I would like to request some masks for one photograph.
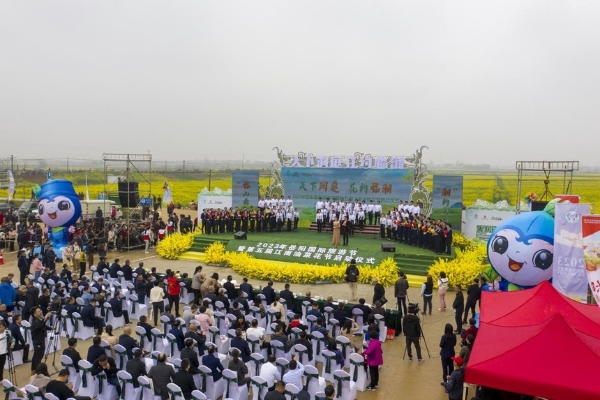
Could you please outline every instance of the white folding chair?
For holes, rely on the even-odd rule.
[[[252,376],[250,384],[252,388],[252,400],[264,399],[268,391],[268,386],[267,381],[259,376]]]
[[[78,362],[79,368],[79,374],[81,381],[78,393],[79,396],[87,396],[93,398],[97,397],[98,393],[98,382],[94,376],[92,376],[91,372],[92,364],[85,360],[81,360]]]
[[[336,387],[341,389],[335,391],[335,399],[346,400],[353,400],[356,398],[356,394],[355,383],[351,381],[350,376],[348,373],[342,370],[336,370],[333,374],[334,382],[336,383]]]
[[[379,314],[375,314],[375,320],[379,327],[379,333],[380,331],[379,339],[381,343],[385,342],[387,329],[385,323],[385,317]]]
[[[350,373],[351,381],[355,383],[355,389],[359,391],[365,391],[367,387],[369,382],[368,375],[365,370],[364,365],[364,360],[363,356],[357,353],[352,353],[349,357],[350,369]]]
[[[350,355],[352,352],[352,347],[349,339],[342,335],[340,335],[335,338],[337,346],[340,350],[343,356],[344,360],[348,360]]]
[[[207,400],[207,399],[206,395],[199,390],[195,390],[191,392],[192,400]]]
[[[315,362],[319,362],[323,363],[324,359],[322,351],[325,347],[325,343],[323,340],[324,338],[322,333],[318,331],[311,332],[312,337],[311,342],[313,349],[313,358]]]
[[[326,381],[333,382],[333,372],[338,369],[338,365],[336,361],[336,354],[331,351],[325,350],[322,352],[324,359],[322,375]]]
[[[283,379],[283,377],[287,371],[289,366],[289,362],[288,359],[284,358],[277,358],[275,364],[280,373],[280,379]]]
[[[171,357],[175,357],[179,358],[180,354],[180,351],[178,347],[177,340],[173,334],[168,333],[166,336],[168,342],[168,346],[165,350],[166,354],[170,356]]]
[[[123,400],[128,400],[132,395],[136,398],[138,398],[139,392],[142,390],[138,387],[139,388],[135,388],[133,384],[133,379],[131,375],[127,372],[123,370],[117,371],[117,377],[121,388],[121,392],[120,399]]]
[[[40,390],[40,389],[35,386],[29,384],[25,386],[25,392],[26,390],[28,400],[45,400],[43,395]]]
[[[262,365],[266,363],[266,357],[259,353],[251,353],[250,357],[251,361],[250,376],[256,376],[260,374],[260,370]]]
[[[113,326],[113,329],[117,329],[123,327],[124,325],[124,318],[123,316],[119,317],[115,317],[111,305],[107,300],[104,304],[106,323]]]
[[[63,355],[60,356],[60,361],[63,368],[67,368],[69,371],[68,383],[73,384],[73,389],[75,392],[79,390],[79,387],[81,379],[80,375],[78,373],[75,365],[70,357]]]
[[[115,358],[115,362],[118,369],[124,369],[128,360],[127,352],[123,345],[118,344],[114,346],[114,348],[116,357]]]
[[[80,313],[74,312],[73,311],[72,315],[74,327],[74,337],[81,340],[87,340],[87,339],[95,336],[95,331],[94,327],[84,326]]]
[[[286,384],[285,387],[285,392],[286,400],[296,400],[300,391],[300,388],[299,388],[293,384]]]
[[[165,336],[160,330],[156,328],[152,328],[151,330],[152,340],[152,349],[153,351],[157,351],[164,352],[166,347],[164,342]]]
[[[143,350],[143,351],[148,353],[152,351],[152,342],[149,341],[146,335],[146,331],[143,327],[139,326],[136,326],[135,331],[138,337],[138,341],[140,346]]]
[[[296,355],[298,362],[305,366],[309,365],[313,365],[314,367],[314,359],[313,354],[309,355],[310,351],[304,345],[300,344],[295,344],[293,347],[294,352]]]
[[[212,371],[207,367],[202,364],[199,368],[201,377],[201,391],[205,394],[208,399],[217,399],[222,396],[223,396],[225,388],[225,380],[221,379],[214,383],[213,379]]]
[[[234,400],[248,400],[248,389],[247,385],[238,385],[237,373],[229,369],[225,369],[222,373],[223,377],[222,379],[225,380],[225,393],[223,396],[224,399],[227,398]]]
[[[162,399],[160,395],[155,395],[154,392],[152,382],[150,379],[144,376],[139,376],[138,379],[142,396],[143,399],[148,400],[160,400]]]
[[[316,367],[310,365],[306,365],[304,373],[306,385],[306,390],[311,396],[312,399],[316,393],[320,391],[324,391],[326,386],[326,382],[324,378],[320,376]]]
[[[8,398],[8,400],[21,400],[26,396],[24,392],[21,390],[15,387],[9,380],[5,379],[3,379],[1,383],[4,389],[5,394],[5,398]]]

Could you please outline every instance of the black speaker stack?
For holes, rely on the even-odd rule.
[[[133,208],[137,207],[140,201],[139,192],[139,183],[130,181],[128,182],[118,182],[119,201],[122,207],[127,208]]]

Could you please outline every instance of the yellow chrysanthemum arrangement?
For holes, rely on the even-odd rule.
[[[309,284],[314,283],[341,283],[345,281],[347,263],[322,265],[277,262],[263,259],[258,259],[244,252],[227,252],[223,244],[218,241],[209,246],[205,254],[205,262],[214,264],[227,265],[241,275],[254,279],[279,281],[284,282]],[[376,266],[359,265],[359,283],[371,284],[373,279],[377,278],[379,282],[385,286],[391,286],[397,278],[397,265],[391,257],[384,260]]]
[[[186,234],[179,233],[175,233],[167,236],[162,240],[161,240],[157,246],[157,253],[160,257],[168,259],[177,259],[181,253],[190,249],[193,243],[194,239],[194,235],[190,233]]]
[[[437,289],[437,283],[440,273],[444,271],[449,281],[449,286],[453,287],[460,284],[464,288],[471,284],[475,278],[479,277],[488,267],[486,246],[482,244],[473,244],[469,249],[465,250],[456,249],[456,257],[453,259],[447,259],[439,258],[429,267],[428,272],[434,279],[434,285]]]

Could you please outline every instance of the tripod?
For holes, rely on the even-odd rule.
[[[16,374],[16,370],[14,364],[14,360],[12,351],[9,346],[7,354],[9,378],[11,382],[14,386],[18,386]]]
[[[413,304],[409,303],[409,310],[408,308],[409,313],[414,315],[417,319],[419,328],[419,335],[418,340],[415,344],[415,346],[421,346],[418,342],[422,338],[426,350],[429,358],[431,358],[431,354],[428,347],[424,334],[423,326],[422,322],[417,315],[419,313],[419,309],[418,304]],[[404,352],[403,356],[403,360],[404,360],[408,351],[408,346],[411,344],[407,341]],[[406,318],[407,316],[403,317]],[[407,298],[408,301],[408,295]]]
[[[58,374],[59,370],[55,364],[57,349],[60,338],[62,331],[62,324],[60,320],[60,316],[55,312],[53,312],[53,317],[57,317],[57,328],[53,330],[54,335],[51,341],[48,345],[45,350],[44,358],[44,362],[48,365],[47,361],[49,357],[50,353],[53,353],[52,361],[52,365],[56,371],[50,375]]]

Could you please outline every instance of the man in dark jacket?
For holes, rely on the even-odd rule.
[[[42,360],[45,353],[46,345],[46,339],[47,331],[54,329],[46,325],[47,320],[51,317],[52,313],[48,313],[44,316],[42,316],[41,308],[34,308],[32,311],[33,316],[31,326],[32,324],[31,331],[34,352],[31,365],[31,371],[35,371],[38,365]]]
[[[467,288],[467,297],[465,309],[462,324],[465,325],[467,324],[469,311],[471,311],[473,317],[475,317],[475,307],[480,298],[481,294],[481,289],[479,286],[479,279],[475,279],[473,283]]]
[[[133,385],[135,388],[139,387],[138,377],[147,375],[145,362],[142,360],[143,352],[141,349],[137,349],[134,354],[134,357],[128,361],[125,369],[132,377],[133,381]]]
[[[229,312],[229,299],[225,294],[225,292],[223,288],[219,288],[218,293],[215,299],[215,303],[218,301],[222,302],[227,312]]]
[[[379,283],[377,278],[373,279],[374,288],[374,292],[372,304],[374,304],[378,300],[384,302],[380,299],[385,298],[385,290],[384,286],[380,283]]]
[[[89,362],[93,364],[101,355],[106,354],[105,350],[101,345],[101,340],[102,340],[100,336],[95,336],[93,339],[93,345],[89,347],[86,359]]]
[[[155,394],[161,396],[162,400],[166,400],[169,398],[169,394],[167,388],[168,383],[170,383],[175,374],[174,368],[167,364],[166,365],[167,356],[162,352],[158,357],[157,364],[150,369],[148,376],[152,379],[154,388]]]
[[[194,382],[193,373],[190,364],[190,360],[186,358],[181,360],[181,365],[179,371],[174,374],[173,379],[173,383],[181,389],[184,399],[188,399],[192,398],[191,392],[197,389]]]
[[[107,377],[107,382],[115,387],[118,395],[120,396],[121,392],[121,387],[118,380],[117,374],[119,370],[116,366],[116,364],[113,358],[109,357],[105,354],[102,354],[93,364],[90,372],[94,376],[104,372]]]
[[[215,345],[208,346],[208,354],[202,357],[202,364],[211,370],[213,375],[213,380],[216,384],[222,377],[222,372],[224,369],[219,358],[215,356],[216,350]]]
[[[265,297],[265,298],[267,305],[270,305],[274,300],[275,296],[275,292],[273,288],[273,281],[269,281],[267,286],[263,289],[262,293]]]
[[[30,273],[30,271],[29,264],[25,255],[25,251],[23,250],[22,249],[19,253],[18,262],[18,267],[20,274],[20,283],[21,285],[25,285],[25,279]]]
[[[118,343],[126,349],[128,359],[132,359],[133,355],[132,349],[138,346],[138,342],[131,336],[131,327],[127,326],[123,328],[123,334],[119,336]]]
[[[234,300],[237,294],[237,291],[234,284],[233,285],[232,279],[233,279],[231,275],[227,275],[227,280],[228,281],[223,284],[223,288],[226,292],[229,299]]]
[[[199,374],[199,361],[198,352],[194,348],[194,340],[191,338],[186,338],[185,341],[185,348],[181,350],[180,358],[189,360],[191,364],[190,369],[191,374]]]
[[[235,332],[237,336],[231,340],[231,347],[236,348],[240,351],[240,354],[243,362],[245,363],[250,361],[251,357],[250,358],[251,353],[248,342],[242,338],[242,330],[238,328]]]
[[[21,316],[15,315],[12,322],[9,327],[10,332],[15,340],[15,345],[14,343],[13,351],[23,350],[22,358],[24,363],[30,362],[29,357],[29,344],[25,340],[21,332]]]
[[[27,284],[26,299],[25,305],[23,311],[23,317],[28,321],[31,315],[31,309],[39,306],[39,300],[40,292],[38,288],[33,285],[33,281],[28,280]]]
[[[240,286],[240,290],[244,291],[246,293],[246,297],[251,298],[251,299],[254,298],[253,295],[253,286],[249,283],[247,278],[243,278],[243,282]]]
[[[338,303],[338,307],[334,310],[332,314],[333,318],[337,320],[339,322],[340,326],[340,327],[344,324],[347,317],[348,317],[348,313],[345,309],[345,305],[343,302],[339,302],[341,303]]]
[[[77,343],[77,339],[73,337],[68,339],[68,348],[64,350],[63,351],[63,355],[68,356],[72,361],[74,365],[76,371],[79,371],[79,363],[82,359],[80,354],[76,349]]]
[[[118,257],[110,267],[109,269],[109,273],[110,277],[114,279],[118,279],[119,276],[118,276],[117,272],[121,270],[121,266],[119,264],[119,260]]]
[[[124,265],[121,268],[122,273],[123,271],[123,277],[126,281],[130,282],[133,280],[132,273],[133,275],[133,270],[130,264],[130,260],[126,260]]]
[[[419,341],[422,332],[421,330],[420,321],[417,315],[417,311],[414,306],[408,306],[408,314],[404,316],[403,321],[403,331],[406,338],[406,348],[409,359],[409,361],[412,361],[412,349],[411,344],[414,344],[417,353],[418,363],[424,362],[421,355],[421,349]]]
[[[84,326],[89,327],[93,327],[98,330],[98,335],[100,336],[105,326],[105,322],[103,318],[96,316],[95,311],[96,306],[97,302],[95,298],[91,298],[89,304],[83,307],[81,311],[81,318]]]
[[[123,310],[121,297],[120,296],[120,292],[116,291],[114,296],[108,301],[111,306],[114,317],[118,318],[122,316],[126,325],[130,324],[129,315],[128,310]]]
[[[457,293],[456,292],[456,297],[452,305],[453,310],[454,308],[455,315],[456,329],[455,334],[461,334],[462,330],[462,317],[464,310],[465,303],[461,285],[457,285],[455,289]]]
[[[293,293],[290,289],[290,284],[286,282],[285,286],[285,290],[280,291],[280,298],[285,300],[286,302],[287,307],[288,311],[298,311],[296,310],[295,309],[295,297]]]
[[[56,396],[60,400],[66,400],[70,398],[77,400],[91,400],[91,398],[86,396],[75,396],[73,391],[69,385],[67,385],[69,374],[70,376],[69,370],[65,368],[58,373],[56,380],[52,380],[47,384],[46,389],[47,393],[51,393]]]
[[[407,314],[407,302],[406,302],[409,285],[404,272],[399,272],[399,279],[395,283],[394,290],[394,294],[396,298],[398,307],[399,317],[402,318],[403,312],[404,310],[404,314]]]
[[[197,326],[194,324],[190,324],[190,325],[187,332],[185,333],[184,338],[186,339],[190,338],[197,342],[198,346],[198,353],[203,354],[205,350],[205,345],[206,339],[204,335],[201,335],[197,333]]]
[[[152,335],[151,333],[152,327],[151,325],[147,323],[147,317],[144,315],[142,315],[139,320],[137,326],[143,327],[145,329],[146,333],[146,339],[150,342],[152,342]]]

